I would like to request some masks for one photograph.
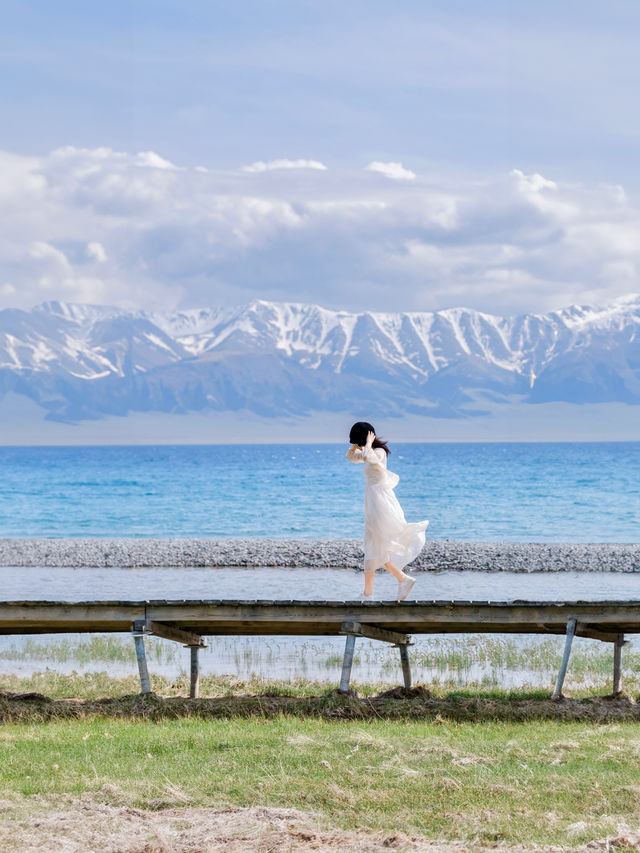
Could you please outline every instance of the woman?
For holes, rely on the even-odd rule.
[[[345,456],[354,463],[365,463],[364,471],[366,480],[364,503],[365,526],[364,535],[364,561],[365,583],[361,601],[373,600],[373,587],[375,571],[382,566],[399,581],[397,597],[398,602],[406,599],[415,582],[414,578],[402,571],[403,567],[415,559],[425,545],[425,530],[429,522],[406,523],[402,509],[393,491],[400,479],[397,475],[387,470],[387,456],[389,452],[386,442],[377,438],[373,426],[366,422],[357,422],[351,428],[349,438],[351,445]]]

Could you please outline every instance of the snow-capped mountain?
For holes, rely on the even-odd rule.
[[[640,294],[597,308],[575,306],[552,313],[502,317],[463,308],[429,312],[386,313],[333,311],[314,305],[257,301],[235,309],[202,308],[172,313],[129,311],[111,307],[47,302],[28,312],[12,309],[0,311],[0,398],[11,392],[27,396],[46,409],[50,419],[72,421],[138,411],[171,412],[249,410],[268,417],[317,411],[385,411],[389,416],[406,413],[453,417],[481,413],[480,400],[495,402],[516,398],[532,403],[556,401],[640,403]]]

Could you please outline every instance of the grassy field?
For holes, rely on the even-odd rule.
[[[114,809],[142,809],[141,815],[179,809],[183,823],[202,808],[261,807],[312,812],[323,825],[351,834],[353,849],[384,849],[357,846],[354,840],[380,833],[467,841],[473,850],[494,844],[561,845],[570,848],[640,827],[640,731],[635,702],[603,700],[588,694],[560,704],[549,702],[543,691],[461,691],[450,693],[417,689],[412,695],[379,694],[375,685],[360,690],[360,697],[338,697],[330,687],[307,682],[289,684],[209,678],[203,682],[204,700],[184,700],[185,682],[154,680],[154,689],[164,694],[143,699],[131,694],[139,688],[134,679],[122,680],[106,676],[58,676],[47,672],[30,680],[0,677],[0,713],[5,722],[0,729],[0,781],[7,817],[0,825],[2,850],[26,849],[15,829],[65,802],[73,814],[73,803],[97,804]],[[10,696],[34,690],[48,694],[50,700]],[[394,849],[425,849],[400,840]],[[616,850],[639,848],[619,841]],[[299,846],[263,849],[307,849]]]
[[[184,719],[157,723],[91,719],[5,726],[0,734],[2,788],[26,802],[44,796],[89,795],[96,800],[154,810],[182,806],[266,805],[318,812],[332,825],[345,829],[398,831],[439,838],[548,844],[578,844],[618,833],[622,824],[637,825],[640,818],[640,736],[635,723],[599,726],[551,721],[528,724],[389,721],[350,722],[284,717],[278,719],[224,720]]]

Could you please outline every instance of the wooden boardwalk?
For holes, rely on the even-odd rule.
[[[562,634],[566,636],[565,652],[553,696],[560,697],[573,637],[586,637],[614,644],[614,692],[620,691],[620,654],[625,634],[640,633],[640,601],[467,601],[461,600],[360,602],[354,601],[248,600],[149,600],[145,601],[28,601],[0,602],[0,635],[53,633],[132,632],[135,639],[143,693],[150,690],[143,639],[146,633],[182,643],[191,648],[191,696],[198,693],[198,649],[206,644],[205,636],[226,635],[289,635],[318,636],[347,635],[340,690],[348,690],[355,640],[362,636],[399,646],[405,686],[411,683],[408,654],[412,634],[479,633]]]

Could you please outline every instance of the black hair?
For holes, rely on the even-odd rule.
[[[366,443],[367,435],[370,431],[376,433],[374,428],[369,422],[355,422],[350,430],[349,437],[349,442],[363,447]],[[375,448],[382,448],[387,455],[391,452],[387,446],[387,442],[375,436],[372,446]]]

